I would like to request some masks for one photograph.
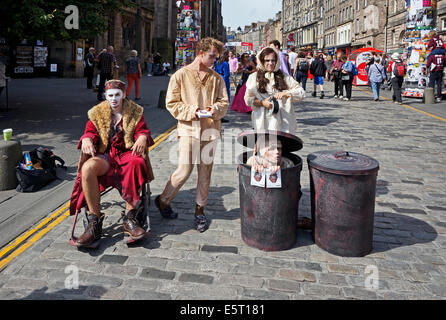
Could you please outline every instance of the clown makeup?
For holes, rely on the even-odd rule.
[[[122,90],[118,89],[110,89],[105,92],[105,96],[110,105],[112,109],[117,110],[122,106],[122,101],[124,97],[124,94]]]

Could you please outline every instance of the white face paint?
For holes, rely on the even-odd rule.
[[[110,89],[105,92],[105,96],[110,105],[113,109],[115,109],[119,108],[122,104],[122,99],[124,98],[124,94],[122,90],[118,89]]]

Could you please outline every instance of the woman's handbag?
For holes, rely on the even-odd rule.
[[[341,78],[343,82],[344,81],[350,81],[351,77],[349,73],[347,74],[343,74]]]

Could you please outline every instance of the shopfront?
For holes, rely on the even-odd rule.
[[[48,46],[44,42],[39,40],[31,42],[32,41],[23,40],[20,44],[14,47],[11,54],[10,60],[12,67],[12,72],[11,76],[15,78],[26,78],[48,76],[49,69],[48,62],[48,57],[49,53]]]

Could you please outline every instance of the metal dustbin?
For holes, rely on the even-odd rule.
[[[293,135],[277,131],[258,130],[258,131],[251,130],[240,133],[237,142],[252,149],[260,135],[271,135],[281,140],[282,146],[282,156],[292,160],[294,166],[281,169],[282,187],[277,189],[264,188],[251,185],[251,166],[245,165],[248,159],[254,152],[245,152],[238,157],[239,188],[240,196],[241,226],[241,237],[247,245],[266,251],[286,250],[294,246],[297,240],[297,228],[298,204],[301,196],[300,175],[302,168],[302,159],[298,156],[291,153],[302,149],[303,143],[299,138]]]
[[[350,257],[363,257],[372,251],[376,183],[379,167],[379,162],[370,157],[358,153],[342,151],[322,151],[308,155],[307,160],[310,173],[311,201],[311,210],[313,225],[313,234],[315,242],[319,247],[335,255]]]

